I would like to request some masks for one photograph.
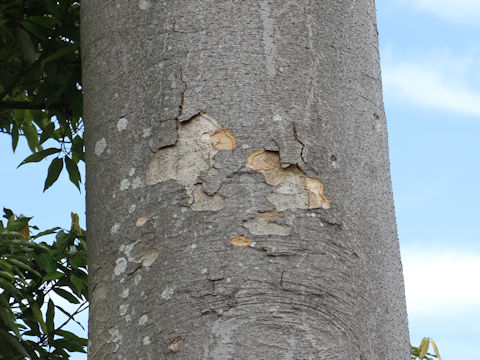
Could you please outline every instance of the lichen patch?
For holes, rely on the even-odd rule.
[[[117,123],[117,129],[119,132],[125,130],[128,126],[128,119],[127,119],[123,117],[119,119]]]
[[[95,145],[95,154],[98,156],[100,156],[104,151],[107,145],[106,139],[103,137],[97,141]]]
[[[116,265],[114,269],[114,273],[117,277],[118,276],[125,272],[125,271],[127,267],[127,260],[124,258],[122,257],[116,260]]]
[[[283,166],[280,162],[279,152],[271,151],[262,148],[253,152],[247,157],[245,165],[250,168],[264,175],[267,184],[273,186],[274,190],[267,198],[275,207],[277,211],[282,211],[295,208],[304,209],[312,209],[321,208],[326,209],[330,208],[330,202],[323,193],[324,189],[323,183],[320,179],[308,176],[296,165]]]
[[[170,286],[167,286],[163,291],[161,295],[161,298],[165,300],[169,300],[174,293],[174,288]]]
[[[240,236],[235,237],[230,240],[230,244],[235,247],[248,247],[252,245],[253,243],[252,241],[248,239],[243,235],[238,235]]]

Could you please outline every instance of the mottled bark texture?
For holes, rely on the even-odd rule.
[[[82,2],[82,34],[87,152],[87,213],[91,299],[90,334],[90,359],[287,359],[404,360],[410,357],[403,283],[390,181],[386,123],[383,108],[374,0],[216,1],[211,0],[117,1],[86,0]]]

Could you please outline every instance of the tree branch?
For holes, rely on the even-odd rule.
[[[34,104],[30,102],[26,101],[23,102],[19,101],[0,101],[0,109],[22,109],[41,110],[45,109],[46,110],[50,109],[57,110],[63,109],[62,108],[61,104],[54,104],[47,106],[47,104],[46,103]]]

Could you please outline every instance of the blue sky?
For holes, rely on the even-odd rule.
[[[432,337],[436,342],[444,359],[480,359],[480,350],[477,345],[480,334],[480,286],[477,278],[480,273],[480,217],[477,205],[480,201],[478,186],[480,174],[480,147],[478,139],[480,130],[480,0],[377,0],[377,14],[379,31],[385,106],[388,121],[392,177],[400,242],[405,276],[411,340],[413,344],[418,344],[423,336]]]
[[[377,0],[377,15],[379,28],[385,105],[388,122],[392,176],[399,234],[405,276],[411,339],[413,344],[418,344],[423,336],[430,336],[437,342],[443,359],[480,358],[480,350],[476,344],[480,338],[480,286],[477,277],[480,273],[480,218],[477,206],[480,202],[478,186],[480,175],[480,147],[478,139],[480,130],[480,0]],[[20,144],[17,154],[12,155],[9,138],[0,135],[0,152],[2,156],[2,177],[0,185],[0,205],[35,217],[33,222],[43,228],[60,225],[69,228],[71,210],[80,214],[84,225],[84,193],[79,193],[63,174],[59,182],[45,193],[42,192],[48,162],[15,168],[28,153],[25,144]],[[74,356],[72,360],[86,359],[84,356]]]

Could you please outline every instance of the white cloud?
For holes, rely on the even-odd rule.
[[[406,100],[411,103],[425,107],[477,116],[480,115],[480,80],[478,72],[479,64],[475,57],[455,58],[451,56],[446,52],[439,52],[420,60],[412,59],[401,61],[395,60],[389,55],[383,65],[383,80],[385,93],[396,98]]]
[[[476,0],[401,0],[402,2],[407,3],[411,6],[419,10],[427,12],[448,20],[460,22],[466,22],[476,25],[480,19],[480,1]]]
[[[410,316],[439,316],[447,314],[452,315],[472,311],[478,314],[480,310],[480,283],[478,279],[480,272],[480,253],[474,253],[450,251],[444,251],[440,252],[434,249],[410,247],[402,250],[402,255],[405,281],[408,312]]]

